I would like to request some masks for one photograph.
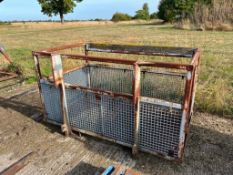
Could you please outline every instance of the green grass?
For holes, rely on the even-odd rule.
[[[31,51],[43,48],[52,47],[65,44],[80,42],[103,42],[115,44],[133,44],[144,45],[167,46],[198,47],[203,50],[196,97],[196,108],[200,111],[215,113],[225,116],[233,117],[233,53],[232,49],[233,45],[233,32],[228,32],[206,31],[205,32],[197,31],[179,30],[175,29],[170,26],[134,24],[119,24],[107,25],[85,26],[68,26],[64,25],[58,28],[39,28],[35,29],[31,28],[30,29],[19,26],[17,26],[13,25],[0,25],[0,36],[1,40],[6,47],[13,60],[22,67],[24,75],[28,83],[33,83],[35,81],[33,60],[31,55]],[[49,72],[49,65],[46,65],[43,71],[48,74]],[[134,58],[132,55],[130,58]]]

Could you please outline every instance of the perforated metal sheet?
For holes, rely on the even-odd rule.
[[[55,86],[48,83],[44,81],[41,81],[41,85],[42,93],[46,110],[47,116],[49,121],[50,120],[54,122],[61,123],[62,123],[62,117],[61,106],[60,97],[60,93],[58,88],[55,88]]]
[[[154,152],[156,152],[173,157],[177,157],[178,155],[179,136],[182,114],[182,110],[180,109],[159,105],[141,101],[140,104],[140,138],[139,136],[140,144],[140,148]]]

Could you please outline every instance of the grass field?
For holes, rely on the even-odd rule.
[[[77,23],[64,25],[47,23],[40,24],[40,23],[20,23],[8,25],[0,25],[0,41],[6,46],[7,50],[14,62],[18,64],[22,67],[24,76],[29,83],[35,81],[34,72],[34,66],[31,54],[32,50],[40,49],[50,47],[66,44],[81,42],[99,42],[125,44],[151,45],[158,46],[170,46],[193,47],[200,47],[203,51],[201,61],[201,67],[199,76],[196,100],[196,106],[197,110],[213,113],[228,117],[233,117],[233,36],[233,32],[198,31],[178,30],[169,25],[156,25],[139,23],[123,24],[115,24],[105,22],[101,23],[85,23],[84,25]]]

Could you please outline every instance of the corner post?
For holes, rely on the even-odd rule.
[[[44,101],[44,97],[43,99],[42,92],[41,83],[40,81],[42,78],[41,70],[40,69],[39,56],[34,54],[35,53],[32,53],[34,60],[35,72],[37,80],[37,82],[39,90],[41,103],[43,112],[43,120],[46,121],[47,119],[47,115],[45,106]]]
[[[139,146],[139,138],[140,120],[140,78],[141,74],[139,65],[136,62],[133,66],[134,68],[134,72],[133,89],[133,96],[134,114],[134,142],[132,150],[132,154],[134,155],[138,154]]]
[[[185,91],[183,103],[182,114],[181,124],[180,128],[179,145],[178,158],[179,156],[179,162],[182,162],[184,154],[184,150],[185,146],[186,136],[188,132],[189,124],[190,111],[190,107],[192,92],[192,87],[193,73],[193,69],[192,71],[188,71],[186,76]]]
[[[87,78],[88,86],[90,89],[91,86],[90,70],[91,72],[90,68],[91,69],[89,65],[89,61],[87,59],[86,61],[86,66],[88,67],[87,74]],[[85,52],[85,56],[88,56],[89,51],[88,53],[89,44],[85,44],[85,48],[84,46]]]
[[[53,73],[54,83],[56,87],[59,87],[61,100],[61,106],[63,118],[63,124],[61,127],[63,134],[64,132],[66,136],[69,136],[71,133],[71,128],[69,123],[68,110],[66,95],[65,88],[63,73],[62,63],[61,59],[61,55],[57,54],[53,54],[51,55],[52,63]]]
[[[85,51],[85,56],[88,56],[89,50],[88,52],[89,46],[89,44],[85,44],[85,49],[84,47]],[[87,66],[89,63],[89,61],[87,59],[86,62]]]

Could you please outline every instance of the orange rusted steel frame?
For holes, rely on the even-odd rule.
[[[11,165],[7,168],[1,172],[0,173],[2,175],[13,175],[15,174],[27,165],[27,162],[26,162],[29,157],[30,156],[34,153],[32,152],[29,153],[13,164]]]
[[[5,76],[1,78],[0,79],[0,83],[1,81],[5,81],[11,79],[12,79],[18,76],[17,74],[13,73],[4,72],[0,71],[0,74],[5,75],[7,76]]]
[[[184,128],[182,132],[183,132],[183,135],[182,142],[180,142],[179,147],[179,151],[180,157],[178,161],[182,162],[184,155],[184,150],[186,145],[187,135],[189,132],[190,123],[191,115],[191,110],[193,101],[191,100],[194,100],[193,97],[195,93],[194,91],[195,89],[195,83],[198,65],[199,65],[201,49],[197,49],[193,57],[191,64],[194,67],[193,70],[188,72],[186,80],[185,88],[185,92],[183,102],[183,113],[182,118],[185,122]]]
[[[61,54],[62,57],[65,57],[71,59],[78,59],[82,60],[91,61],[103,62],[120,64],[133,65],[137,62],[138,66],[142,66],[160,67],[167,68],[182,69],[190,71],[193,70],[194,66],[196,66],[197,61],[198,57],[195,56],[197,52],[201,52],[200,51],[199,49],[195,49],[195,53],[192,59],[192,60],[191,64],[184,64],[165,62],[143,61],[131,60],[115,58],[100,57],[94,56],[88,56],[88,51],[85,44],[83,43],[76,43],[78,44],[65,45],[53,48],[44,49],[42,50],[33,52],[34,55],[43,56],[51,56],[52,53],[58,51],[66,49],[71,49],[73,48],[85,46],[85,55],[75,54]],[[128,54],[143,55],[161,56],[178,57],[182,57],[182,55],[165,54],[157,53],[149,54],[145,52],[134,52],[118,51],[114,51],[116,52],[111,52],[114,53]]]
[[[88,56],[88,52],[85,47],[85,55],[75,54],[60,54],[63,58],[83,60],[87,62],[91,61],[98,62],[112,63],[128,65],[132,65],[134,69],[133,92],[133,96],[131,96],[119,93],[115,93],[107,91],[96,89],[77,86],[65,84],[66,87],[71,88],[78,88],[84,91],[91,91],[99,95],[104,93],[108,94],[112,96],[122,96],[133,100],[134,108],[134,119],[135,123],[134,130],[134,138],[133,153],[138,153],[138,137],[139,129],[138,125],[140,120],[139,115],[140,110],[139,106],[140,96],[141,98],[140,91],[140,67],[143,66],[156,67],[176,69],[186,70],[188,72],[186,81],[184,97],[183,102],[183,111],[182,120],[184,120],[184,127],[182,131],[182,140],[179,144],[179,157],[178,162],[183,160],[186,137],[188,133],[189,129],[189,124],[191,116],[191,110],[195,87],[195,78],[200,59],[200,49],[195,49],[193,54],[192,59],[190,64],[184,64],[165,62],[143,61],[131,60],[115,58],[100,57],[94,56]],[[40,56],[44,57],[45,56],[51,56],[52,52],[75,47],[75,45],[70,45],[68,46],[63,46],[55,48],[52,48],[42,51],[33,52],[33,55],[38,57]],[[142,52],[126,52],[116,51],[114,53],[128,54],[147,55],[160,56],[164,56],[183,57],[180,55],[159,54],[153,53],[153,54]],[[78,44],[77,47],[84,46],[84,44]],[[38,76],[41,78],[41,75]]]
[[[57,47],[42,49],[39,51],[43,52],[54,52],[62,50],[76,48],[81,47],[85,45],[84,43],[77,43],[75,44],[65,45]]]
[[[129,60],[125,59],[113,58],[101,57],[84,55],[74,54],[61,54],[61,55],[63,58],[74,59],[82,60],[99,62],[112,63],[128,65],[134,65],[135,63],[140,66],[160,67],[163,68],[181,69],[186,70],[193,70],[193,65],[189,64],[183,64],[166,62],[162,62],[146,61]],[[34,52],[34,55],[41,56],[51,56],[52,53],[48,52],[40,51],[38,52]]]
[[[5,76],[1,78],[0,79],[0,83],[1,81],[5,81],[11,79],[12,79],[18,76],[16,73],[12,73],[0,71],[0,74],[7,75]],[[0,52],[4,57],[6,61],[10,64],[12,63],[12,62],[9,55],[5,52],[3,48],[0,47]]]
[[[141,73],[139,65],[136,62],[133,66],[134,70],[134,73],[133,78],[134,76],[133,83],[133,96],[134,114],[134,142],[132,150],[132,152],[135,156],[138,152],[139,146],[139,133],[140,115],[140,95],[140,79]]]
[[[9,55],[0,47],[0,53],[4,56],[5,60],[9,63],[13,63],[12,62]]]

